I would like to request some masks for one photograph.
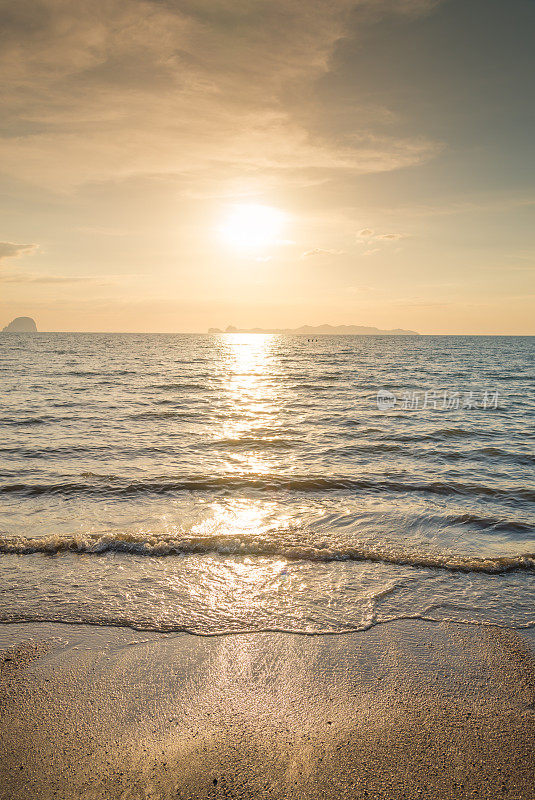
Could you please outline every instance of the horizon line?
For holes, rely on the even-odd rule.
[[[295,332],[290,329],[288,332],[254,331],[238,331],[232,332],[222,331],[218,332],[198,331],[142,331],[126,330],[122,331],[96,330],[53,330],[31,331],[6,331],[0,330],[0,334],[28,335],[64,334],[98,335],[102,334],[111,335],[161,335],[232,336],[240,335],[245,336],[261,335],[266,336],[294,336],[305,337],[309,336],[322,337],[347,337],[351,336],[366,337],[387,337],[398,338],[420,336],[448,337],[452,336],[495,337],[522,337],[526,338],[535,337],[535,332],[531,333],[424,333],[417,332],[404,334],[382,333],[358,333],[354,334],[340,333],[322,333],[318,332],[302,333]]]

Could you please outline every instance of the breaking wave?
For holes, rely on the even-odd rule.
[[[515,571],[535,571],[535,553],[495,557],[464,556],[447,553],[423,553],[363,546],[317,544],[300,542],[285,535],[278,538],[274,536],[262,540],[237,536],[183,537],[172,534],[145,535],[137,533],[91,534],[63,536],[55,535],[38,538],[18,537],[0,537],[0,554],[26,555],[39,553],[52,555],[66,552],[98,555],[110,552],[156,557],[217,553],[225,555],[280,557],[290,560],[329,562],[334,561],[360,561],[379,562],[420,568],[492,574],[500,574]]]

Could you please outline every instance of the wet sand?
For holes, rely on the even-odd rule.
[[[154,635],[118,629],[46,624],[0,626],[0,743],[0,797],[4,800],[187,798],[360,798],[388,800],[487,798],[535,800],[535,669],[533,632],[520,633],[502,629],[407,620],[389,623],[361,633],[308,637],[278,632],[203,638],[186,635]]]

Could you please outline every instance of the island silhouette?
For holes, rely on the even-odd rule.
[[[15,332],[20,333],[37,332],[37,327],[35,321],[31,317],[27,317],[18,317],[14,319],[6,326],[2,330],[2,332]]]
[[[230,325],[224,330],[217,328],[209,328],[208,333],[214,334],[223,333],[242,333],[249,334],[253,333],[268,334],[287,334],[317,336],[318,335],[421,335],[415,331],[396,328],[397,329],[381,329],[371,326],[345,325],[334,326],[327,324],[322,325],[314,326],[305,325],[297,328],[254,328],[240,329],[234,326]]]

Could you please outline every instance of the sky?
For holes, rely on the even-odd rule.
[[[535,91],[534,0],[125,0],[0,0],[1,119],[0,124],[0,328],[16,316],[33,316],[40,330],[194,332],[213,327],[292,327],[327,323],[413,329],[426,334],[534,334]]]

